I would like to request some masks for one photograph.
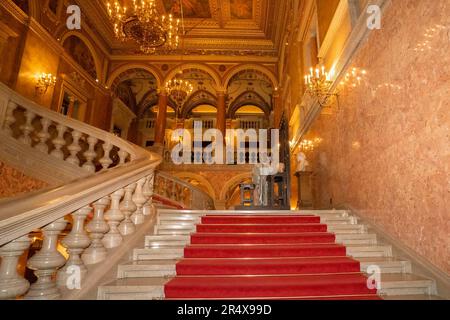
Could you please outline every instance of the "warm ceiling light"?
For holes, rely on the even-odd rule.
[[[155,52],[156,48],[163,47],[170,49],[177,49],[180,39],[180,19],[175,19],[172,14],[166,15],[160,15],[157,10],[155,0],[133,0],[132,8],[128,8],[123,4],[124,0],[117,0],[112,4],[107,1],[107,10],[113,24],[115,36],[122,41],[133,41],[137,43],[143,53],[150,54]]]

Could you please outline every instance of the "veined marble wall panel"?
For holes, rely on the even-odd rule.
[[[316,207],[328,207],[331,199],[334,205],[348,204],[383,228],[388,233],[444,271],[450,274],[450,138],[450,57],[448,53],[450,40],[450,2],[446,0],[427,1],[419,0],[393,1],[382,17],[382,29],[373,33],[354,59],[351,67],[367,69],[367,74],[356,87],[346,86],[340,96],[340,108],[334,107],[332,114],[320,116],[309,133],[306,139],[323,138],[322,142],[309,156],[315,172],[315,185]]]

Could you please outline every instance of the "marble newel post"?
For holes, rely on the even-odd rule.
[[[165,132],[166,128],[167,110],[167,104],[168,98],[167,94],[163,89],[159,94],[158,109],[157,118],[155,128],[155,146],[160,147],[164,145]]]

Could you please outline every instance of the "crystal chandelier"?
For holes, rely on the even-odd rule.
[[[164,46],[167,49],[172,50],[178,48],[180,37],[180,19],[175,19],[172,14],[164,15],[159,15],[156,6],[156,0],[133,0],[133,4],[131,9],[126,7],[123,3],[128,0],[115,0],[113,4],[107,1],[107,10],[114,27],[114,32],[117,38],[122,41],[127,41],[131,40],[137,43],[143,53],[150,54],[155,52],[156,48]]]
[[[316,98],[321,106],[330,106],[330,97],[337,95],[330,92],[333,83],[330,73],[326,72],[324,67],[322,65],[321,69],[317,68],[315,70],[311,67],[310,72],[311,73],[304,76],[305,81],[306,91],[310,96]]]
[[[177,104],[180,107],[192,93],[194,89],[193,85],[187,80],[182,79],[182,71],[180,71],[178,75],[174,78],[166,82],[165,87],[167,93]]]

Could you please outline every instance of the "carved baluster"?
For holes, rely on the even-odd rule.
[[[122,235],[128,235],[134,233],[136,229],[132,221],[131,222],[130,216],[137,208],[135,204],[132,199],[132,194],[136,187],[136,183],[130,185],[125,188],[125,195],[120,205],[120,211],[124,214],[125,218],[119,226],[119,230]]]
[[[41,121],[42,129],[37,135],[40,140],[40,142],[34,147],[38,150],[44,153],[48,154],[49,150],[48,146],[46,143],[50,136],[49,131],[48,133],[49,128],[52,123],[52,121],[44,117],[39,121]]]
[[[58,285],[63,286],[68,285],[67,281],[70,275],[74,274],[75,268],[79,268],[81,278],[80,281],[82,280],[87,272],[87,269],[80,257],[81,253],[89,246],[91,241],[84,228],[84,225],[87,215],[93,210],[89,205],[78,210],[72,214],[73,223],[71,231],[61,242],[67,250],[69,257],[65,266],[58,271],[57,278]]]
[[[64,146],[66,142],[64,138],[64,135],[67,130],[67,127],[63,125],[59,124],[55,127],[58,133],[57,137],[53,140],[53,145],[54,143],[55,148],[51,153],[51,155],[58,159],[64,160],[64,154],[62,150],[61,150],[63,146]]]
[[[143,214],[143,206],[146,202],[146,198],[143,193],[143,186],[146,181],[146,178],[141,178],[137,183],[136,189],[133,195],[132,199],[137,208],[135,212],[132,214],[131,219],[135,225],[138,225],[144,223],[145,217]]]
[[[127,158],[129,154],[125,151],[124,150],[120,150],[118,153],[120,159],[120,163],[118,164],[122,165],[125,164]]]
[[[17,107],[17,104],[11,101],[8,103],[8,107],[7,109],[5,118],[4,129],[7,133],[9,136],[13,136],[13,132],[11,127],[16,121],[15,117],[14,116],[14,111]]]
[[[42,229],[43,237],[43,242],[41,250],[34,255],[29,260],[27,265],[34,273],[38,278],[37,282],[33,283],[25,298],[33,300],[56,299],[60,297],[60,293],[57,287],[53,277],[57,270],[66,263],[64,256],[57,251],[57,247],[58,235],[65,229],[67,222],[62,218],[46,226]]]
[[[98,263],[106,259],[107,251],[101,241],[104,236],[110,229],[104,218],[104,210],[108,205],[110,201],[109,197],[106,197],[99,200],[93,204],[94,210],[94,216],[92,220],[87,224],[86,229],[89,233],[90,237],[92,240],[91,244],[88,249],[86,249],[82,255],[82,259],[85,264],[89,265]]]
[[[124,189],[119,189],[110,196],[111,200],[111,206],[109,210],[105,214],[105,218],[110,228],[109,232],[103,237],[102,242],[105,247],[109,249],[114,248],[120,245],[123,239],[118,229],[118,226],[125,217],[120,209],[120,201],[124,194]]]
[[[1,259],[0,270],[0,299],[13,299],[24,294],[29,289],[30,285],[28,281],[18,274],[17,269],[19,258],[30,245],[30,239],[27,235],[6,244],[0,247],[0,255]]]
[[[86,161],[83,165],[82,168],[92,173],[95,173],[95,165],[93,164],[93,160],[94,160],[97,154],[95,150],[95,145],[97,144],[98,140],[97,138],[90,136],[87,139],[89,147],[88,149],[84,154]]]
[[[114,146],[110,143],[106,142],[103,145],[104,155],[99,161],[99,162],[102,166],[104,170],[109,168],[109,167],[113,162],[110,157],[110,153],[113,147]]]
[[[66,148],[70,151],[70,156],[65,160],[70,163],[78,166],[80,165],[80,161],[78,157],[77,156],[78,152],[80,152],[82,148],[81,147],[79,141],[82,135],[82,133],[78,131],[74,130],[72,133],[73,141],[71,145]]]
[[[33,145],[32,144],[31,133],[33,132],[34,128],[32,124],[33,121],[36,116],[36,114],[35,113],[28,110],[26,111],[25,112],[25,116],[26,120],[25,124],[19,128],[23,131],[23,135],[19,138],[19,141],[29,146]]]
[[[147,180],[144,186],[143,193],[147,200],[143,207],[143,214],[146,216],[152,215],[155,211],[153,210],[155,210],[154,206],[152,202],[153,191],[154,181],[154,174],[148,176]]]

